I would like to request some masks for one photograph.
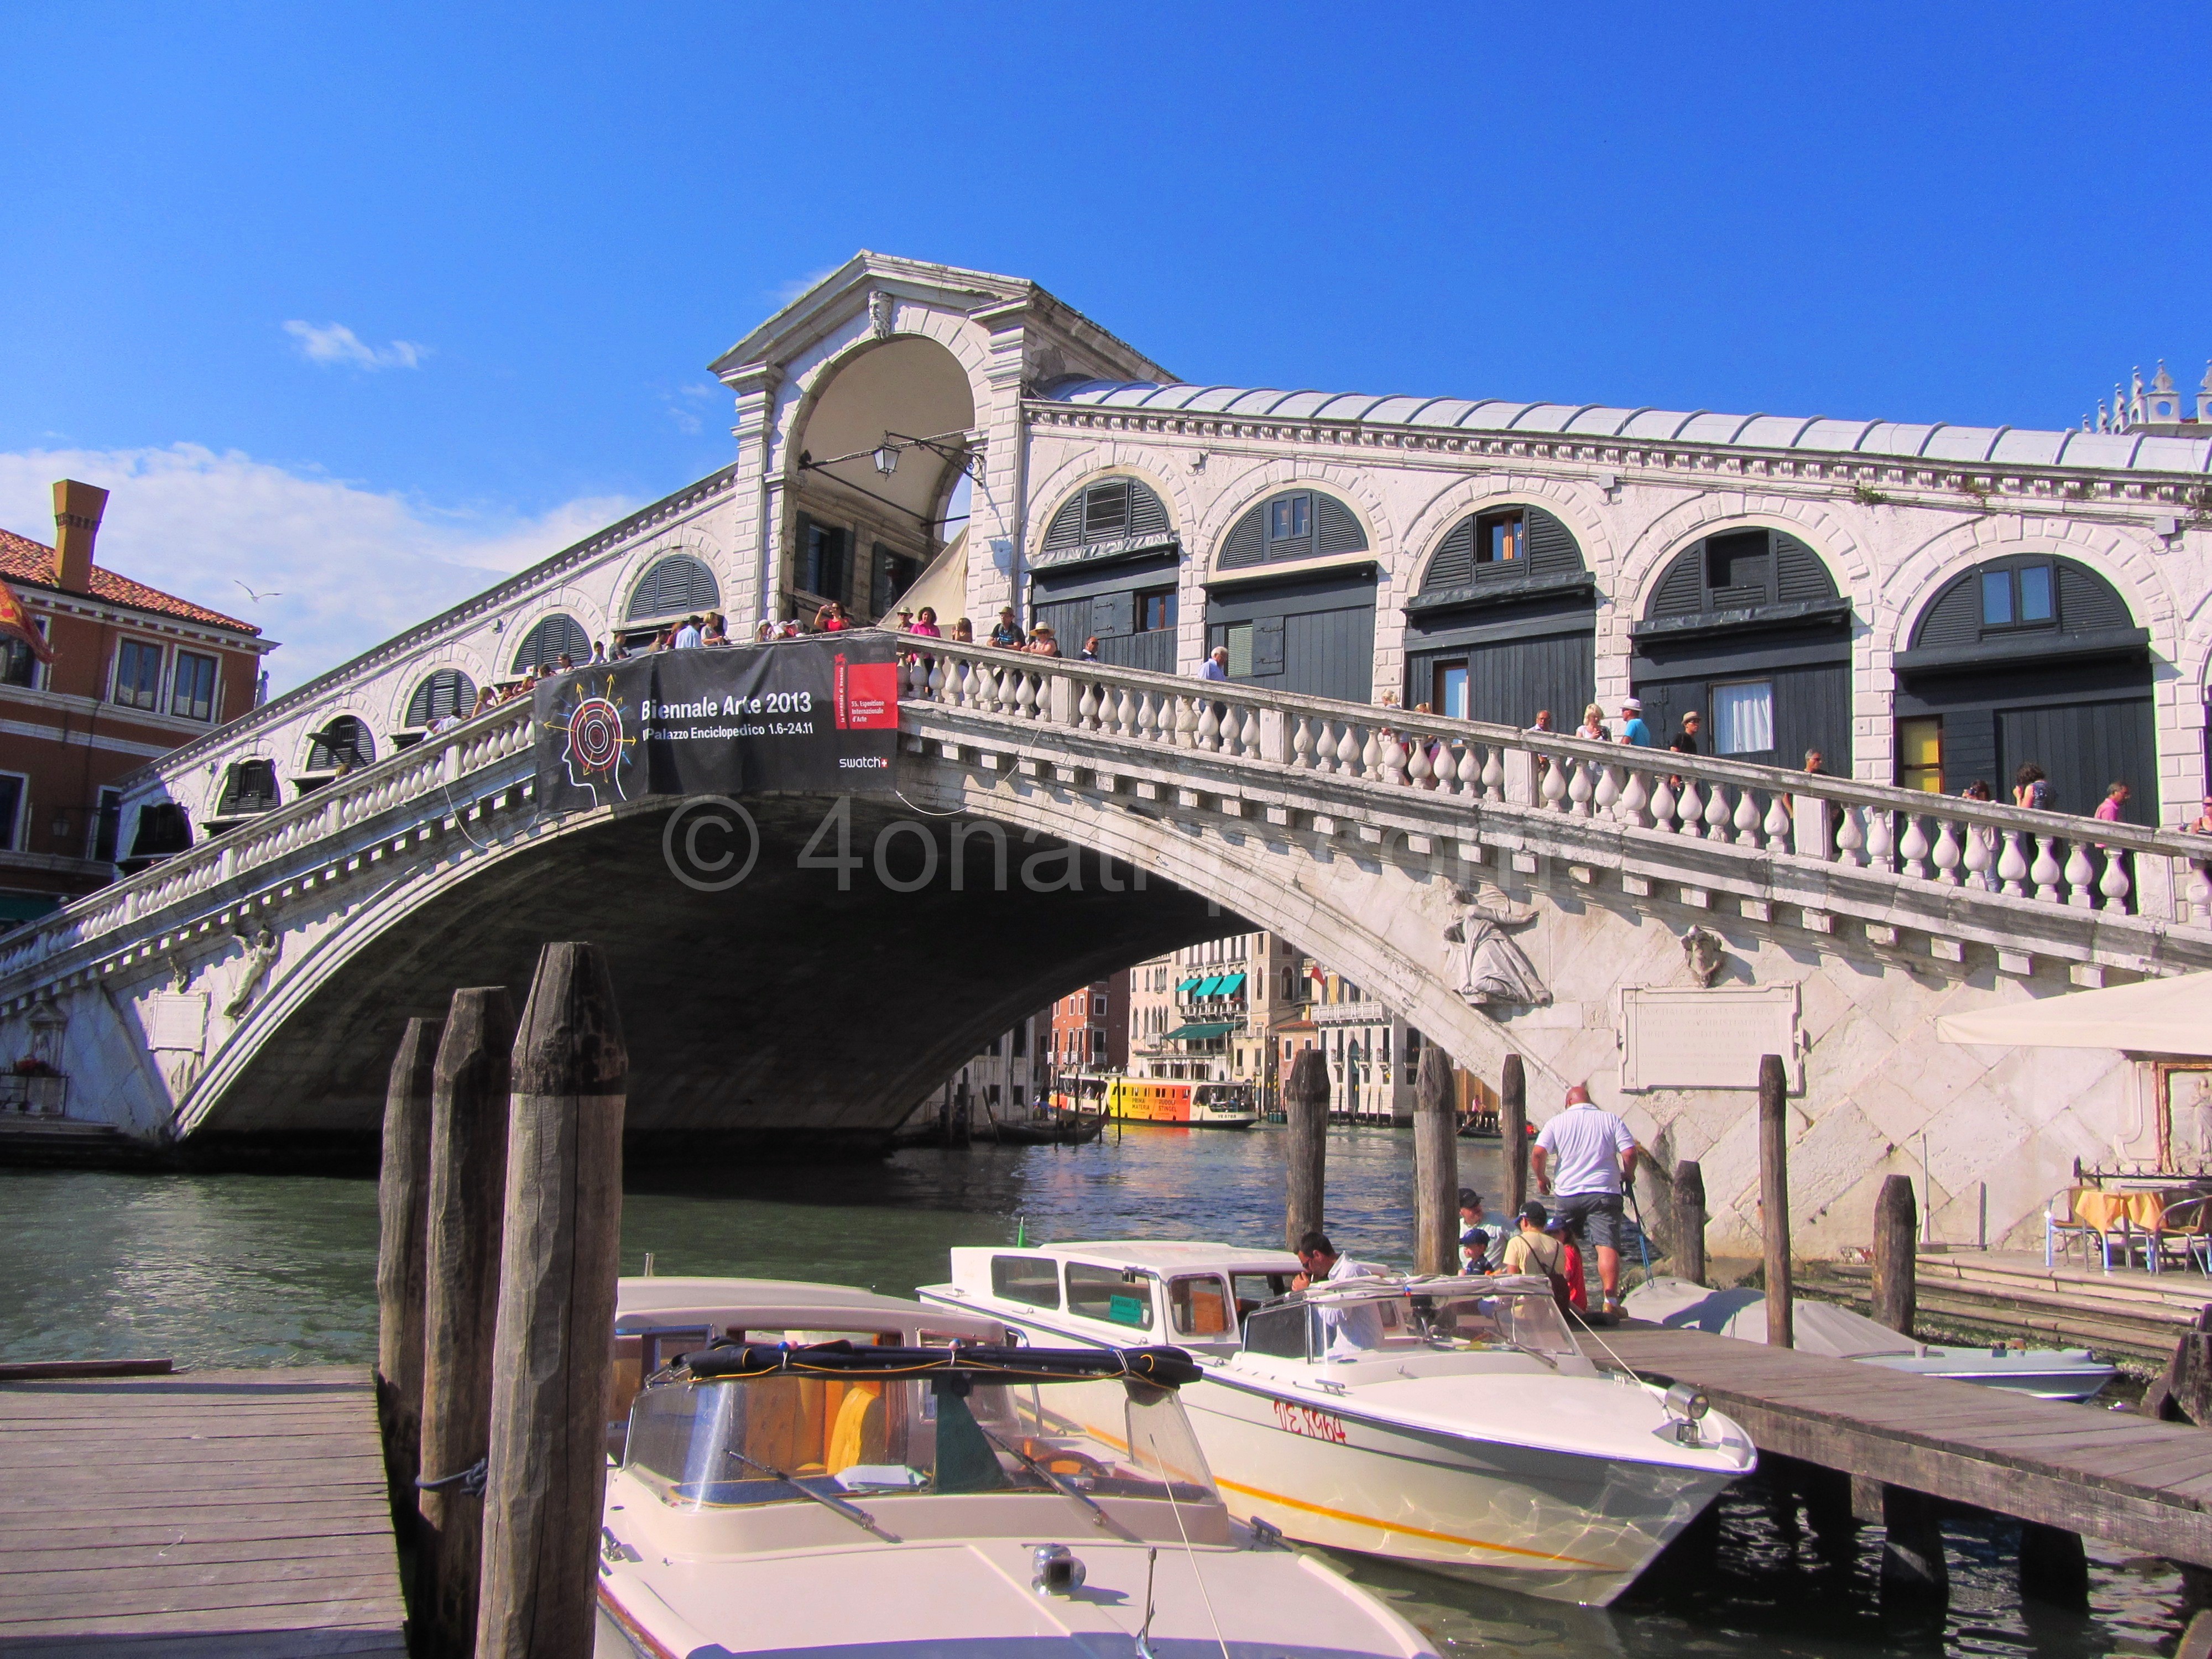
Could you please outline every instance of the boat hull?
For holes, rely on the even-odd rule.
[[[1218,1372],[1185,1395],[1186,1406],[1229,1510],[1241,1520],[1263,1520],[1299,1542],[1382,1558],[1455,1577],[1548,1598],[1594,1605],[1609,1604],[1727,1486],[1729,1474],[1554,1451],[1542,1448],[1407,1430],[1224,1380]]]

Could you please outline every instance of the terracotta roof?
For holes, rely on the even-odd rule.
[[[252,625],[149,586],[96,565],[91,569],[91,597],[116,605],[257,635],[261,630]],[[54,549],[6,530],[0,530],[0,578],[55,588]]]

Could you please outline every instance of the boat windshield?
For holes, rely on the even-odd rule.
[[[1519,1276],[1493,1279],[1350,1279],[1328,1283],[1254,1310],[1245,1321],[1243,1347],[1249,1352],[1306,1360],[1341,1361],[1416,1351],[1516,1350],[1551,1360],[1580,1354],[1546,1279]]]
[[[633,1406],[624,1464],[671,1504],[700,1509],[805,1501],[807,1490],[835,1496],[1051,1492],[1056,1484],[1091,1498],[1171,1498],[1179,1503],[1218,1503],[1218,1492],[1175,1391],[1121,1378],[1007,1382],[952,1375],[915,1380],[781,1375],[667,1381],[647,1387]]]

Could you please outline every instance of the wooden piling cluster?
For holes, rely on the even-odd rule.
[[[596,1537],[600,1515],[617,1256],[627,1056],[611,981],[595,945],[562,942],[544,947],[519,1029],[505,987],[457,989],[446,1022],[411,1021],[393,1066],[380,1184],[379,1390],[398,1522],[416,1535],[417,1577],[410,1600],[416,1652],[431,1659],[586,1659],[592,1650]],[[405,1440],[411,1409],[420,1425],[417,1446]]]

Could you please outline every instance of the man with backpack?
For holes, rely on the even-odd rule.
[[[1594,1105],[1586,1088],[1577,1084],[1567,1091],[1564,1109],[1544,1126],[1531,1152],[1531,1172],[1540,1191],[1554,1195],[1553,1212],[1575,1224],[1595,1250],[1604,1297],[1600,1322],[1620,1318],[1620,1246],[1625,1182],[1632,1178],[1637,1151],[1632,1135],[1620,1118]]]

